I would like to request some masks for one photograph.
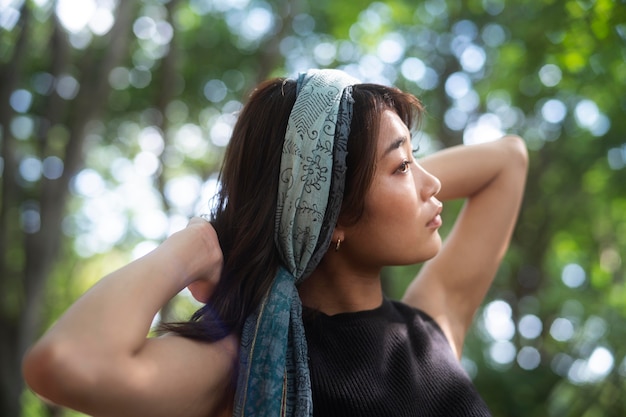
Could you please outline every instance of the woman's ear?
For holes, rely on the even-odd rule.
[[[214,284],[204,280],[197,280],[188,285],[187,288],[191,293],[194,299],[199,302],[203,303],[207,303],[211,294],[213,290]]]

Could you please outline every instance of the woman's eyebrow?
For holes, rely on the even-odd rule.
[[[407,139],[406,137],[402,137],[395,140],[387,147],[383,153],[382,157],[384,157],[388,154],[394,150],[400,148],[405,142],[406,144]]]

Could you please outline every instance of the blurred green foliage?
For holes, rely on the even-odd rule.
[[[74,300],[101,276],[151,248],[206,205],[216,184],[214,176],[237,111],[254,84],[271,76],[292,75],[309,67],[342,67],[365,81],[396,85],[422,98],[429,112],[418,136],[424,154],[446,146],[491,139],[506,132],[522,135],[530,148],[531,165],[524,204],[512,245],[467,342],[463,363],[496,416],[621,416],[626,414],[624,379],[626,375],[626,290],[624,258],[626,243],[626,4],[623,0],[554,0],[505,2],[501,0],[351,1],[221,0],[29,1],[11,0],[0,3],[0,141],[1,145],[0,274],[1,416],[77,415],[45,405],[23,388],[17,364],[25,348]],[[387,268],[384,280],[389,295],[398,298],[419,267]],[[162,315],[186,317],[195,307],[183,293]],[[449,225],[461,204],[447,205],[444,220]]]

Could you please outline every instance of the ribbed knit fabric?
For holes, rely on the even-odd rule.
[[[382,305],[377,309],[354,313],[346,313],[330,316],[305,308],[304,321],[308,347],[313,397],[313,416],[326,417],[370,416],[375,417],[439,417],[443,416],[466,417],[482,417],[491,415],[468,376],[455,357],[441,329],[429,316],[402,303],[385,299]]]

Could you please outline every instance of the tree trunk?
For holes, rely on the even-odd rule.
[[[17,321],[19,301],[15,299],[16,288],[19,284],[21,266],[19,260],[10,259],[14,251],[10,250],[9,244],[14,245],[15,239],[21,232],[19,222],[15,220],[18,215],[15,202],[21,199],[21,192],[17,179],[18,160],[15,141],[8,127],[14,112],[9,105],[9,97],[19,84],[28,47],[31,16],[27,7],[22,7],[18,29],[20,33],[11,59],[0,71],[0,125],[2,129],[2,158],[4,165],[2,176],[2,203],[0,207],[0,296],[2,300],[0,308],[0,412],[7,417],[18,417],[20,413],[20,397],[23,387],[20,363],[21,355],[16,343],[17,337]]]

